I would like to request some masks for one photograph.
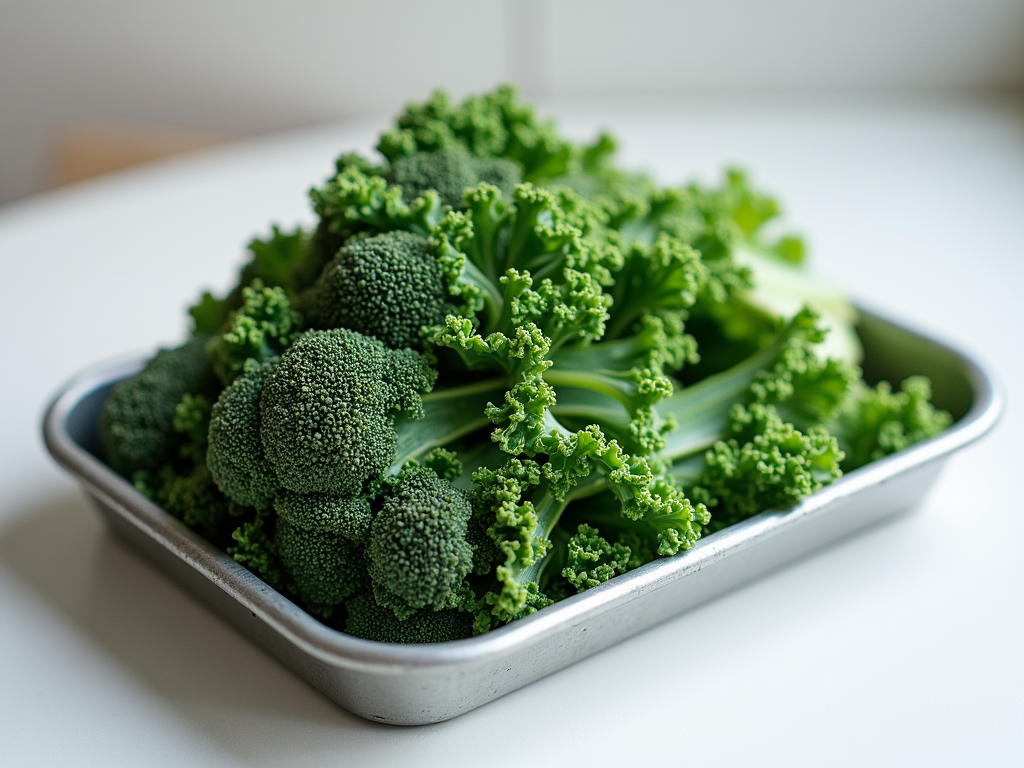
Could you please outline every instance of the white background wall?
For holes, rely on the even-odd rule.
[[[1010,91],[1024,88],[1024,0],[632,0],[446,0],[361,3],[350,0],[177,0],[173,3],[136,0],[0,0],[0,204],[43,188],[55,137],[62,127],[80,120],[120,120],[243,136],[369,112],[390,111],[441,84],[458,95],[506,80],[521,82],[529,96],[658,94],[677,101],[694,92],[738,93],[792,91],[814,94],[859,91],[968,93]]]

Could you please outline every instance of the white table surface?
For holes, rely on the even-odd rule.
[[[581,136],[611,125],[623,139],[625,160],[651,169],[664,181],[713,176],[725,162],[741,161],[785,202],[790,221],[810,236],[815,269],[873,305],[974,350],[1000,373],[1009,396],[1009,409],[996,432],[952,460],[928,498],[913,510],[454,721],[410,730],[369,723],[347,714],[253,646],[109,534],[75,485],[45,455],[38,430],[42,409],[59,384],[93,362],[175,341],[185,330],[183,310],[201,286],[226,287],[253,232],[311,219],[304,191],[327,174],[338,151],[368,146],[384,118],[278,136],[135,171],[0,208],[5,347],[0,390],[0,766],[322,765],[1021,765],[1024,760],[1024,523],[1021,515],[1024,273],[1024,109],[1003,103],[943,101],[702,101],[674,104],[589,102],[550,104],[568,130]]]

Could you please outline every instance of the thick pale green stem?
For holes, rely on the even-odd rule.
[[[400,419],[396,424],[398,443],[392,468],[395,472],[409,459],[419,459],[433,448],[444,445],[461,437],[492,426],[484,411],[489,403],[502,400],[507,388],[507,380],[501,377],[458,387],[439,389],[423,397],[424,419]]]

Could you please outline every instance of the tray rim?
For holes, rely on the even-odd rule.
[[[98,388],[138,371],[146,359],[135,357],[97,363],[79,374],[61,389],[46,410],[43,421],[43,439],[52,458],[125,519],[195,569],[301,651],[327,665],[376,674],[395,674],[482,665],[544,642],[546,638],[691,573],[731,553],[751,546],[859,491],[944,457],[978,440],[996,425],[1006,404],[1002,386],[990,368],[953,345],[858,305],[860,313],[908,332],[956,359],[962,366],[975,398],[968,412],[944,432],[921,443],[849,473],[788,509],[764,512],[700,540],[688,552],[655,561],[520,620],[475,637],[430,645],[403,645],[364,640],[327,627],[144,496],[127,481],[73,440],[67,429],[68,417],[80,401]]]

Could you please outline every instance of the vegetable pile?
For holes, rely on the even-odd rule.
[[[156,353],[141,373],[114,386],[101,415],[100,430],[106,461],[144,494],[322,620],[362,639],[411,643],[446,641],[488,631],[660,557],[676,555],[707,535],[762,511],[791,505],[845,473],[942,431],[951,417],[930,405],[930,383],[921,377],[869,387],[861,377],[855,311],[842,295],[816,282],[801,269],[806,248],[797,236],[773,234],[780,207],[737,170],[728,171],[721,186],[663,187],[617,166],[611,136],[583,146],[562,136],[506,87],[455,104],[442,92],[408,108],[379,140],[380,162],[343,154],[332,177],[310,193],[319,225],[254,240],[237,286],[221,299],[208,293],[190,310],[195,329],[185,345]]]

